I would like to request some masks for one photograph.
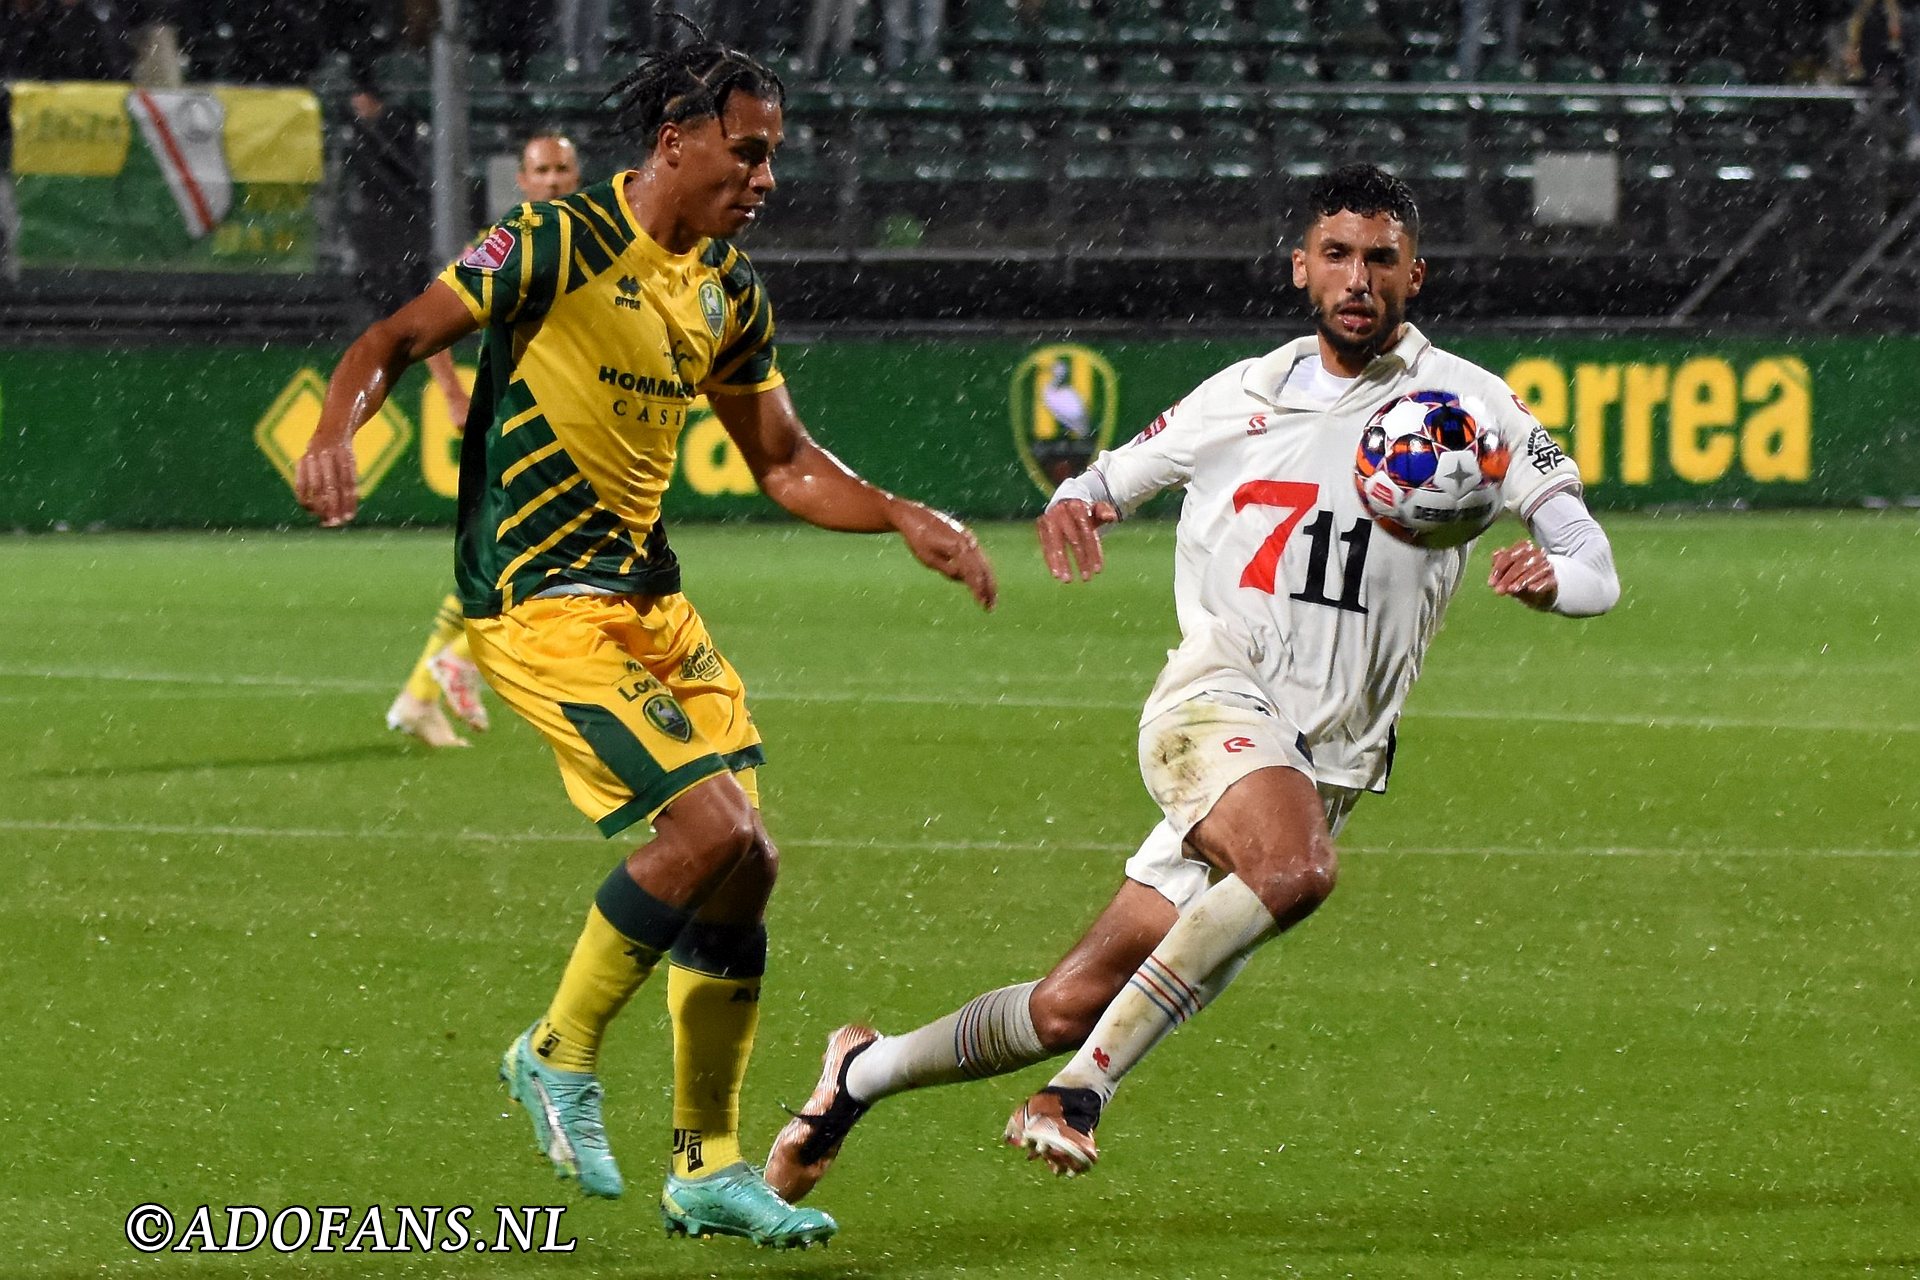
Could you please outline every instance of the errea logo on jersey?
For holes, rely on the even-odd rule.
[[[639,282],[630,274],[619,279],[614,286],[619,296],[612,299],[615,307],[639,311],[643,309],[643,303],[639,300],[642,290]]]

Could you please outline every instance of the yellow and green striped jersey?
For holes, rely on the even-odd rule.
[[[753,393],[779,386],[771,305],[747,256],[726,241],[706,240],[686,254],[669,254],[639,227],[624,195],[630,172],[556,201],[523,205],[441,274],[485,330],[472,412],[462,446],[456,563],[457,590],[467,616],[492,616],[552,584],[582,583],[622,592],[661,594],[679,591],[679,566],[666,540],[660,509],[691,403],[704,392]]]

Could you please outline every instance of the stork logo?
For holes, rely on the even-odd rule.
[[[1223,746],[1226,752],[1232,754],[1237,754],[1241,752],[1254,749],[1257,744],[1251,739],[1244,736],[1235,736],[1224,741]]]
[[[493,229],[486,239],[467,253],[460,261],[462,266],[476,270],[491,272],[501,268],[517,244],[515,235],[503,225]]]

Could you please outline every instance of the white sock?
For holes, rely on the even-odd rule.
[[[1173,1028],[1194,1015],[1230,984],[1254,948],[1277,932],[1275,919],[1253,891],[1233,875],[1214,884],[1181,915],[1170,931],[1105,1010],[1083,1046],[1050,1083],[1059,1088],[1088,1088],[1098,1093],[1103,1106],[1111,1099],[1121,1079]]]
[[[848,1092],[856,1099],[868,1103],[911,1088],[985,1077],[1023,1068],[1051,1056],[1040,1043],[1031,1015],[1030,1000],[1036,981],[983,993],[953,1013],[905,1034],[883,1037],[854,1058],[847,1075]]]

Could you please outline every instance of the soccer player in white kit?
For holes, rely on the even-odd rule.
[[[1488,586],[1533,609],[1580,617],[1606,612],[1620,594],[1607,539],[1582,502],[1577,470],[1496,374],[1437,349],[1404,318],[1423,281],[1417,207],[1407,186],[1372,165],[1351,165],[1324,176],[1312,191],[1302,243],[1292,253],[1294,285],[1307,291],[1317,332],[1210,377],[1127,444],[1099,456],[1086,473],[1060,485],[1037,527],[1047,566],[1062,583],[1092,577],[1103,565],[1098,531],[1164,490],[1184,486],[1173,589],[1182,636],[1142,710],[1139,746],[1143,779],[1165,816],[1126,865],[1122,886],[1091,928],[1044,979],[984,993],[946,1017],[900,1036],[849,1025],[831,1034],[818,1088],[774,1142],[765,1175],[792,1202],[823,1177],[852,1126],[875,1101],[910,1088],[1009,1072],[1071,1049],[1075,1056],[1009,1122],[1005,1139],[1064,1175],[1085,1171],[1097,1158],[1094,1128],[1122,1078],[1165,1034],[1220,994],[1260,944],[1305,918],[1331,894],[1337,872],[1333,840],[1360,794],[1385,790],[1398,714],[1465,567],[1469,549],[1426,550],[1392,539],[1363,511],[1352,475],[1361,428],[1382,404],[1416,390],[1452,391],[1513,446],[1501,498],[1533,536],[1494,553]]]

